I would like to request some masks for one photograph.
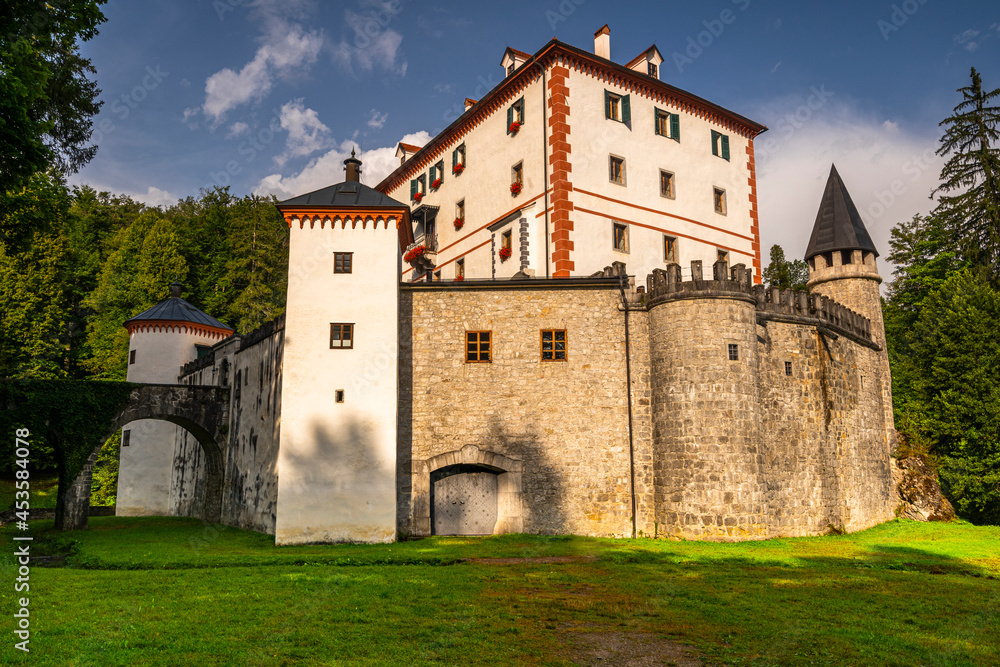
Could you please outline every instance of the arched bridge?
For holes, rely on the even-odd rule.
[[[221,519],[223,477],[229,425],[229,387],[146,384],[136,389],[130,394],[127,404],[108,425],[102,444],[123,426],[136,420],[149,419],[163,420],[182,427],[192,434],[202,447],[205,455],[205,498],[202,519],[217,524]],[[64,508],[57,516],[57,526],[64,530],[86,529],[87,525],[93,468],[100,451],[100,445],[93,452],[67,495]]]

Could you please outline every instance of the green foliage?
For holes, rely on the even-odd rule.
[[[807,265],[805,261],[797,259],[790,262],[786,260],[783,248],[775,243],[770,250],[770,262],[763,272],[763,281],[769,286],[784,289],[793,289],[797,291],[804,291],[809,277]]]
[[[52,463],[42,458],[47,450],[53,452],[61,490],[68,489],[79,474],[89,457],[107,439],[112,418],[126,406],[130,392],[140,385],[121,382],[104,382],[69,380],[0,380],[0,431],[9,441],[4,450],[2,462],[5,470],[14,470],[15,453],[12,434],[18,429],[27,428],[30,432],[32,464],[36,469],[44,469]]]
[[[102,447],[93,469],[90,504],[94,506],[112,506],[116,504],[116,500],[119,466],[119,457],[121,434],[120,430],[107,440]]]
[[[92,132],[92,117],[100,110],[99,88],[86,76],[94,71],[90,61],[80,56],[77,43],[96,36],[98,27],[105,19],[99,7],[107,0],[8,0],[4,5],[0,34],[0,181],[0,194],[20,189],[36,173],[53,166],[64,172],[76,171],[94,156],[97,147],[88,145]],[[31,229],[9,224],[18,220],[7,219],[0,229],[0,239],[9,242],[19,236],[24,237]]]
[[[104,263],[95,289],[84,302],[94,312],[89,321],[88,342],[91,356],[84,363],[96,378],[124,379],[127,371],[128,332],[122,326],[125,321],[163,300],[167,285],[176,280],[182,281],[186,278],[188,270],[187,262],[181,253],[180,241],[171,223],[154,210],[143,212],[131,225],[118,233],[112,243],[115,248]]]
[[[937,153],[943,156],[950,156],[941,173],[941,184],[936,192],[958,193],[941,197],[935,215],[940,218],[950,234],[952,241],[968,261],[987,267],[994,280],[1000,277],[1000,107],[990,105],[1000,96],[1000,88],[986,93],[983,89],[981,75],[972,67],[970,85],[959,90],[963,97],[962,102],[956,106],[952,115],[939,124],[947,128]]]

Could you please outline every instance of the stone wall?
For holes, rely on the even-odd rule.
[[[623,311],[617,278],[561,280],[532,285],[501,282],[453,284],[425,283],[405,286],[401,295],[400,340],[400,441],[397,478],[399,534],[424,535],[431,533],[430,474],[441,465],[465,462],[486,463],[505,470],[503,461],[513,461],[523,470],[513,476],[522,488],[509,491],[520,496],[520,525],[523,532],[628,536],[632,531]],[[465,333],[479,330],[492,332],[493,354],[492,363],[465,363]],[[540,360],[541,329],[566,329],[568,341],[566,362]],[[644,399],[648,395],[638,387],[634,397]],[[638,326],[636,343],[645,338]],[[644,486],[646,505],[651,494]]]

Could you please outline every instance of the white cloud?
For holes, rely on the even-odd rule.
[[[380,113],[375,109],[370,110],[370,116],[367,125],[372,128],[377,129],[381,129],[385,124],[388,117],[388,112]]]
[[[766,267],[770,245],[781,244],[789,258],[803,258],[831,165],[835,163],[880,254],[880,271],[885,279],[890,279],[892,267],[887,265],[890,232],[893,226],[918,214],[927,214],[936,204],[928,198],[938,182],[943,160],[934,154],[938,141],[934,127],[926,134],[919,134],[859,111],[852,103],[830,101],[796,125],[789,122],[788,111],[804,107],[802,98],[773,101],[750,115],[772,128],[755,140],[762,257]]]
[[[978,50],[979,44],[976,40],[980,33],[980,31],[972,29],[968,29],[959,35],[955,35],[954,39],[958,44],[963,45],[966,50],[970,52]]]
[[[373,18],[380,15],[376,10],[369,15],[360,14],[349,10],[345,10],[344,19],[351,37],[343,39],[333,47],[333,59],[350,73],[356,75],[360,72],[367,73],[377,68],[402,76],[406,74],[408,63],[400,58],[399,49],[402,42],[402,35],[394,29],[386,27],[387,23]],[[391,20],[392,12],[385,10],[383,14]]]
[[[226,136],[227,139],[238,137],[246,133],[249,129],[249,125],[243,121],[239,121],[234,123],[230,126],[229,131]]]
[[[331,140],[329,128],[319,120],[317,112],[312,109],[305,108],[302,99],[297,99],[282,105],[280,112],[280,124],[282,128],[288,131],[288,136],[285,151],[275,159],[279,166],[283,165],[290,158],[309,155],[330,145]]]
[[[201,109],[214,128],[223,122],[228,111],[243,104],[262,100],[270,91],[275,80],[300,74],[315,62],[325,39],[320,30],[308,30],[290,20],[307,16],[312,3],[294,2],[279,3],[274,0],[262,0],[255,4],[251,16],[262,25],[261,45],[251,60],[240,69],[224,68],[208,77],[205,83],[206,97]]]
[[[336,148],[312,160],[298,173],[286,176],[279,173],[272,174],[262,179],[255,189],[255,193],[263,195],[273,194],[281,200],[316,190],[343,181],[344,160],[357,145],[352,141],[344,141]],[[395,155],[397,144],[365,151],[357,156],[362,160],[362,182],[373,187],[399,166],[399,160]],[[406,135],[399,141],[420,146],[424,145],[432,139],[428,132],[423,131]]]

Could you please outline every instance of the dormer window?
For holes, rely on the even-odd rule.
[[[515,67],[513,62],[511,62],[507,67],[507,76],[511,75],[514,71]]]
[[[656,64],[649,61],[647,71],[648,75],[654,78],[658,78],[658,69]]]

